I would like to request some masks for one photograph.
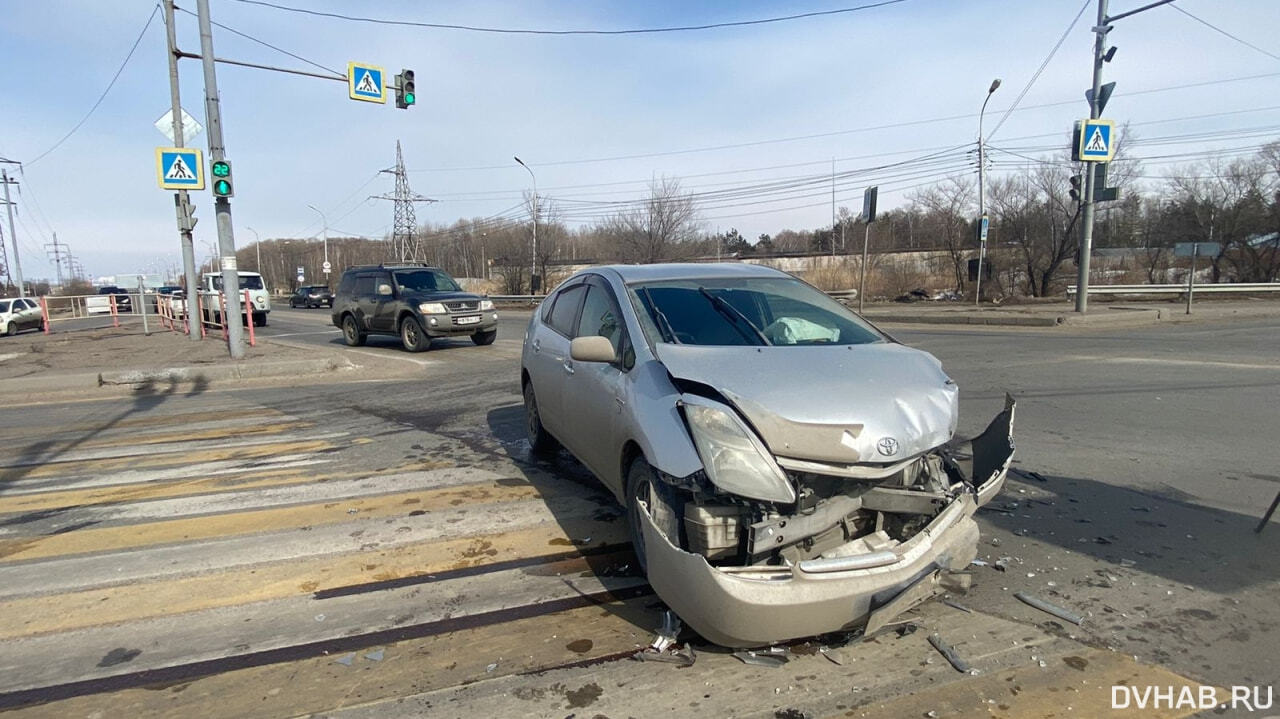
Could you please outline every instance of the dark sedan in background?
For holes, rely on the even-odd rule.
[[[289,297],[289,307],[294,308],[328,307],[333,308],[334,296],[331,290],[326,286],[304,286],[299,288]]]

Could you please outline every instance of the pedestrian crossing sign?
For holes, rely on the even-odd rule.
[[[1082,120],[1078,152],[1079,160],[1091,162],[1109,162],[1113,159],[1115,152],[1115,139],[1114,124],[1111,120],[1097,119]]]
[[[160,189],[170,190],[203,190],[205,185],[203,168],[202,151],[198,149],[187,148],[157,147],[155,151],[157,178]]]
[[[386,98],[385,72],[381,67],[349,61],[347,73],[350,99],[385,104]]]

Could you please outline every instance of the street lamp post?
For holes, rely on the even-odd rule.
[[[986,219],[985,204],[985,139],[983,133],[983,117],[987,103],[992,95],[1002,82],[997,78],[992,81],[981,108],[979,118],[978,148],[979,178],[978,198],[979,202],[979,252],[976,284],[975,289],[975,306],[980,305],[980,294],[983,266],[986,244],[986,238],[982,233],[982,224]]]
[[[531,169],[518,157],[512,157],[515,161],[529,172],[533,183],[533,227],[530,290],[533,295],[536,291],[534,285],[535,278],[537,277],[537,231],[538,197],[536,187],[536,177]]]
[[[255,235],[256,265],[257,272],[261,275],[262,273],[260,247],[260,240],[258,232],[253,227],[245,227]]]
[[[322,269],[326,279],[326,285],[328,284],[330,269],[327,242],[327,219],[324,213],[314,206],[307,204],[308,207],[319,214],[322,218],[324,245],[324,262]]]

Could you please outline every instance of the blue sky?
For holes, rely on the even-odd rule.
[[[395,140],[402,141],[413,190],[441,201],[417,209],[420,222],[494,216],[517,204],[530,176],[510,159],[517,154],[536,171],[540,192],[574,217],[589,220],[591,202],[635,200],[653,176],[673,175],[697,191],[818,174],[875,166],[975,142],[978,111],[992,77],[1004,80],[985,113],[988,133],[1021,92],[1081,7],[1080,0],[911,0],[858,12],[763,25],[693,32],[618,36],[525,36],[385,26],[300,15],[231,0],[212,0],[212,19],[336,70],[355,60],[417,71],[418,105],[410,110],[350,101],[342,83],[219,65],[226,148],[235,168],[234,218],[238,245],[265,238],[319,235],[322,223],[308,203],[326,210],[332,233],[380,237],[391,226],[392,204],[365,198],[390,191]],[[42,252],[56,230],[93,276],[142,271],[177,263],[178,247],[171,195],[155,186],[153,148],[168,141],[151,125],[169,106],[163,27],[159,13],[114,87],[90,119],[57,149],[32,163],[79,121],[105,87],[154,8],[153,0],[9,0],[1,29],[0,156],[25,162],[18,232],[26,277],[54,275]],[[1118,21],[1109,39],[1120,49],[1104,74],[1119,85],[1106,113],[1143,139],[1208,133],[1134,151],[1150,158],[1218,147],[1243,149],[1280,135],[1280,61],[1223,36],[1166,6]],[[610,29],[722,22],[855,6],[860,0],[790,3],[442,2],[280,0],[281,4],[376,17],[513,28]],[[1091,2],[1063,45],[989,143],[1029,151],[1064,141],[1073,120],[1085,115],[1096,4]],[[825,225],[830,219],[830,196],[820,189],[779,201],[720,201],[702,210],[707,230],[737,228],[746,236]],[[1280,17],[1273,0],[1180,0],[1176,5],[1278,56]],[[298,61],[216,28],[213,39],[218,56],[305,69]],[[204,122],[200,63],[182,61],[183,107]],[[215,240],[211,195],[198,192],[197,254]],[[881,207],[899,205],[921,180],[884,175]],[[883,179],[872,173],[838,188],[837,202],[858,211],[863,186]],[[179,45],[199,51],[195,17],[179,12]],[[1143,175],[1158,176],[1184,159],[1152,159]],[[1141,0],[1111,0],[1112,15],[1141,5]],[[937,170],[966,171],[962,158]],[[188,143],[204,148],[206,133]]]

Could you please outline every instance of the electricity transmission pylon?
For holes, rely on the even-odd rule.
[[[394,167],[380,171],[395,176],[394,194],[371,196],[376,199],[392,200],[394,204],[394,219],[391,240],[391,253],[394,259],[401,261],[416,261],[421,253],[418,238],[414,202],[436,202],[436,200],[413,193],[410,188],[403,160],[400,142],[396,141],[396,163]]]

